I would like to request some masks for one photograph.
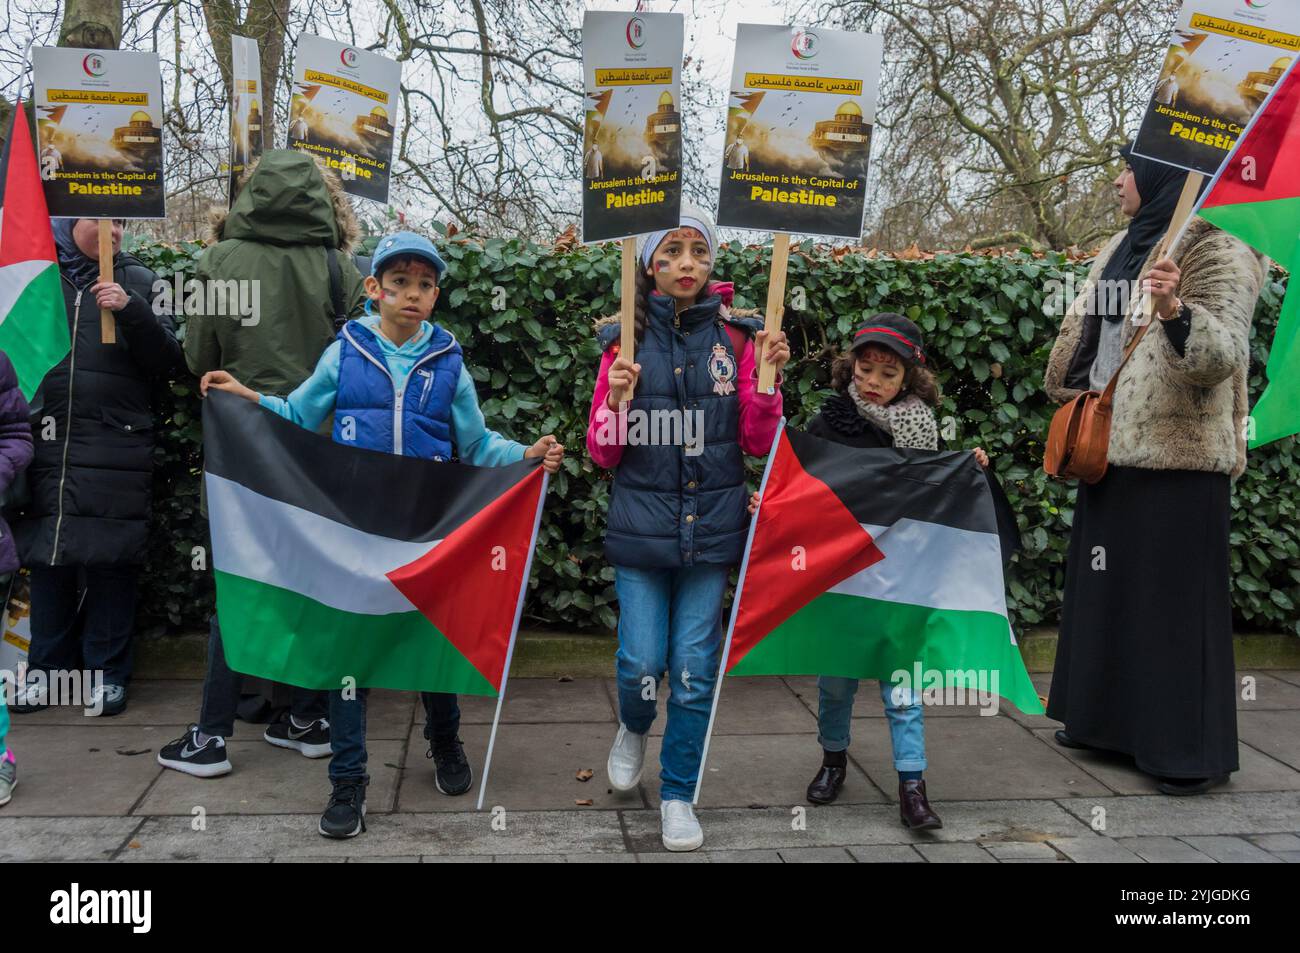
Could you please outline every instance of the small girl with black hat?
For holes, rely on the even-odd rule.
[[[805,430],[809,434],[849,446],[862,448],[885,447],[939,450],[939,432],[934,410],[940,404],[940,391],[929,365],[918,325],[898,313],[880,313],[868,319],[856,330],[847,352],[834,359],[830,383],[837,393],[827,399]],[[910,829],[935,829],[943,823],[928,803],[922,772],[926,767],[923,709],[915,692],[881,681],[880,692],[891,734],[895,768],[899,774],[900,817]],[[818,804],[834,802],[845,779],[852,710],[858,679],[822,675],[819,679],[819,742],[824,750],[823,763],[807,792],[808,801]],[[981,466],[988,467],[988,456],[979,448],[973,452]],[[751,511],[757,507],[758,493],[751,498]]]

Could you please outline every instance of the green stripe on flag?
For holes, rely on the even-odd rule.
[[[762,640],[731,669],[730,675],[804,674],[887,680],[898,670],[913,671],[914,663],[919,661],[928,679],[931,669],[943,673],[944,687],[994,690],[992,679],[997,672],[996,693],[1016,705],[1023,713],[1038,714],[1044,712],[1036,689],[1028,677],[1017,648],[1011,641],[1008,620],[997,613],[933,608],[828,592],[812,601]],[[976,681],[965,681],[969,672],[974,672]],[[984,682],[977,681],[981,669],[985,674]]]
[[[1197,213],[1204,219],[1276,260],[1285,267],[1292,268],[1300,248],[1300,197],[1276,199],[1216,206],[1202,209]]]
[[[33,276],[6,315],[0,315],[0,347],[10,358],[18,377],[20,390],[29,402],[48,371],[63,360],[70,350],[70,338],[65,307],[57,264],[51,263]]]
[[[444,636],[418,611],[377,615],[358,614],[335,609],[294,592],[216,570],[218,615],[227,662],[232,670],[310,689],[335,689],[343,687],[343,677],[355,677],[357,686],[416,691],[436,691],[496,697],[496,690]]]

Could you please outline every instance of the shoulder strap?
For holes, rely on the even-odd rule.
[[[327,264],[329,276],[330,298],[333,314],[334,329],[337,334],[346,323],[348,319],[345,310],[341,271],[336,248],[330,247],[327,251]]]
[[[744,331],[728,322],[724,321],[724,327],[730,339],[735,357],[738,364],[743,353],[745,344],[748,338]]]
[[[1108,405],[1112,402],[1114,393],[1120,373],[1140,342],[1147,330],[1153,322],[1159,320],[1156,316],[1152,315],[1140,326],[1123,354],[1120,362],[1107,384],[1101,395],[1101,401]]]

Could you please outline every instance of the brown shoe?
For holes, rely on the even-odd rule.
[[[911,830],[925,830],[942,828],[943,824],[941,820],[931,807],[927,799],[924,780],[899,781],[900,818],[903,824]]]

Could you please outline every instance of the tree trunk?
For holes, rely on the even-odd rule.
[[[123,0],[67,0],[65,14],[60,28],[58,45],[62,47],[74,47],[113,50],[120,46],[123,22]]]

